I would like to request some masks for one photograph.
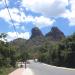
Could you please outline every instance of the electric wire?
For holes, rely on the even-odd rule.
[[[5,6],[6,7],[10,18],[12,23],[12,25],[16,33],[18,39],[18,36],[17,31],[12,18],[10,11],[7,4],[6,0],[4,0]],[[25,69],[26,67],[26,60],[25,62]],[[19,9],[20,15],[21,13]],[[21,17],[20,20],[21,22]],[[24,39],[24,36],[23,37]],[[26,58],[26,57],[25,56],[25,58]]]
[[[15,26],[13,20],[9,9],[7,4],[6,0],[4,0],[5,6],[6,7],[10,18],[12,23],[12,25],[14,29],[14,30],[16,33],[17,38],[18,38],[18,34]]]
[[[4,0],[4,5],[8,12],[8,14],[10,18],[13,28],[16,33],[16,38],[20,38],[18,37],[18,33],[14,24],[10,11],[8,6],[6,0]],[[10,46],[9,49],[10,47],[9,52],[9,57],[10,55],[11,46],[12,46],[10,42],[9,45]]]

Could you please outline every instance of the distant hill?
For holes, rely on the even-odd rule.
[[[51,44],[51,42],[56,43],[54,42],[58,42],[62,39],[66,37],[65,36],[63,32],[56,27],[52,27],[50,32],[49,32],[44,36],[39,28],[35,27],[34,27],[31,32],[32,34],[30,38],[31,39],[26,40],[21,38],[16,39],[12,41],[12,45],[17,46],[18,50],[26,50],[33,49],[35,47],[41,46],[47,42]]]
[[[24,51],[23,50],[25,49],[25,45],[27,40],[23,39],[23,38],[19,38],[12,41],[10,42],[12,46],[13,45],[16,49],[17,54],[19,54]],[[23,49],[24,48],[24,49]]]
[[[20,46],[24,44],[25,44],[26,40],[21,38],[17,38],[19,39],[16,39],[12,41],[11,40],[12,45],[20,47],[18,46]]]

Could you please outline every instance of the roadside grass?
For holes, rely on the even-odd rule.
[[[16,68],[11,67],[7,68],[3,67],[4,68],[0,68],[0,75],[7,75],[16,69]]]

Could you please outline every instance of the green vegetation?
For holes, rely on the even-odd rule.
[[[27,59],[37,59],[41,62],[42,62],[52,65],[60,66],[72,68],[75,68],[75,33],[72,35],[64,38],[59,41],[58,39],[58,41],[50,40],[46,38],[42,39],[44,38],[39,38],[39,36],[36,37],[38,38],[34,37],[33,38],[26,41],[26,39],[24,42],[24,39],[19,39],[16,43],[16,45],[13,40],[13,44],[15,44],[16,50],[17,61],[25,61]],[[40,40],[43,39],[43,41],[42,42],[38,40]]]
[[[34,41],[30,40],[32,39],[26,41],[27,40],[22,39],[18,39],[14,41],[16,42],[12,41],[13,42],[7,42],[0,41],[0,75],[6,75],[10,72],[14,70],[16,66],[16,62],[19,61],[23,61],[23,62],[27,60],[28,59],[37,59],[41,62],[42,62],[52,65],[67,67],[71,68],[75,68],[75,32],[73,35],[66,37],[62,40],[60,41],[52,41],[51,39],[51,41],[47,39],[45,39],[43,43],[39,41],[38,40],[37,42],[37,38],[35,42],[40,43],[38,46],[38,44],[37,45],[33,43]],[[7,34],[3,33],[1,33],[0,36],[0,38],[5,40],[6,41],[6,38]],[[33,44],[33,45],[31,44],[32,42]],[[41,37],[40,41],[41,39],[42,39]],[[34,40],[35,38],[33,39]],[[29,45],[31,46],[28,46]]]
[[[16,69],[17,68],[9,67],[2,67],[0,70],[0,75],[7,75]]]
[[[49,64],[58,66],[62,66],[71,68],[75,68],[75,34],[74,34],[70,36],[55,44],[45,44],[45,45],[40,47],[39,51],[40,53],[39,54],[39,58],[38,58],[40,62],[48,63]],[[49,47],[49,45],[50,45],[50,46]]]
[[[16,52],[14,45],[13,47],[10,43],[6,42],[0,40],[0,75],[9,75],[6,73],[8,73],[13,70],[11,67],[15,67],[16,63],[16,57],[15,50]],[[6,39],[7,34],[3,33],[1,33],[0,36],[0,38],[6,40],[5,37]],[[9,71],[9,69],[10,69],[10,70]]]
[[[7,42],[6,37],[7,37],[7,34],[3,33],[0,34],[0,38],[1,40],[0,40],[0,75],[8,75],[8,73],[12,72],[16,68],[16,63],[17,61],[23,61],[23,62],[26,61],[29,58],[28,52],[25,51],[24,43],[22,43],[22,45],[20,44],[20,47],[16,45],[13,45],[11,42]],[[19,51],[21,49],[22,51]],[[1,41],[4,40],[4,41]],[[4,42],[5,41],[5,42]],[[20,41],[21,42],[21,41]],[[19,43],[18,44],[19,44]]]

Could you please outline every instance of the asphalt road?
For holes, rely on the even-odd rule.
[[[24,63],[22,68],[20,68],[16,69],[16,70],[9,74],[10,75],[75,75],[75,69],[70,69],[66,68],[58,67],[53,66],[42,63],[38,62],[34,62],[33,60],[30,60],[30,64],[27,64],[27,68],[25,70],[24,66],[25,67]],[[20,65],[21,65],[21,64],[20,63]]]
[[[52,66],[42,63],[38,62],[36,63],[32,61],[31,60],[29,65],[26,66],[31,69],[34,74],[35,75],[75,75],[75,70],[73,69],[64,68],[60,67],[62,68],[58,67]]]

